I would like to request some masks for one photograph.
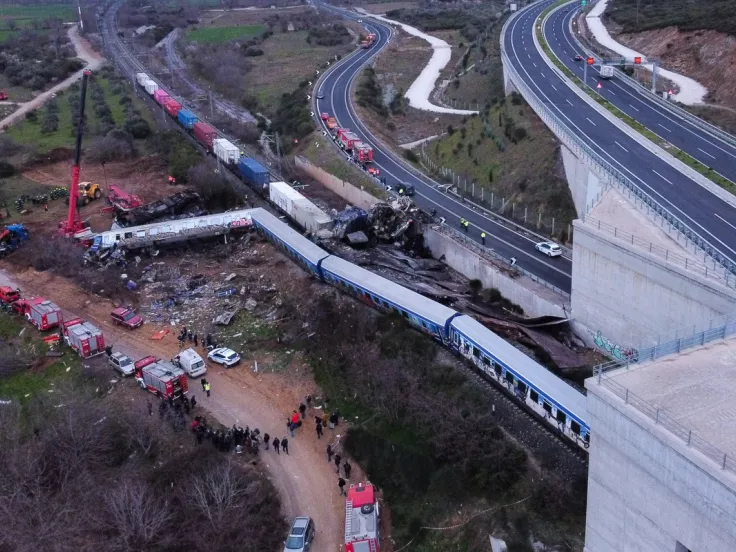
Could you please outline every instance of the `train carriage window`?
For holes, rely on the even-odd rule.
[[[539,401],[539,397],[538,392],[533,389],[530,392],[530,398],[534,403],[538,403]]]
[[[550,414],[551,414],[552,410],[552,406],[545,400],[543,400],[543,407],[546,412]]]
[[[409,316],[407,312],[402,310],[401,313],[404,318],[409,319]]]
[[[489,358],[485,355],[483,355],[482,360],[483,360],[483,364],[487,366],[490,366],[491,363]]]
[[[509,371],[507,369],[505,376],[506,380],[510,383],[513,384],[514,382],[514,378],[513,374]]]
[[[558,409],[557,412],[557,421],[564,425],[566,422],[566,414],[562,411]]]
[[[501,377],[502,375],[502,367],[498,364],[494,364],[494,370],[498,377]]]
[[[580,424],[579,424],[573,420],[571,420],[571,429],[574,434],[579,435],[581,430],[581,428]]]
[[[473,356],[477,358],[478,357],[480,356],[480,351],[477,347],[473,346],[472,352]]]
[[[522,395],[526,397],[527,389],[528,389],[526,384],[525,383],[521,381],[517,381],[517,388]]]

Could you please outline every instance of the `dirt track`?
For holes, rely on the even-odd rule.
[[[225,426],[239,425],[259,428],[263,432],[279,438],[288,436],[290,455],[278,454],[271,449],[259,452],[273,483],[280,491],[285,516],[308,515],[314,519],[317,531],[312,550],[316,552],[338,552],[342,547],[343,537],[344,503],[339,494],[334,464],[328,464],[325,451],[326,444],[339,442],[339,432],[326,429],[324,438],[317,440],[312,417],[320,410],[308,411],[303,427],[291,439],[286,429],[286,418],[307,393],[316,391],[308,373],[300,368],[296,375],[290,374],[287,380],[283,375],[254,373],[251,363],[243,363],[228,371],[209,363],[206,377],[212,385],[212,395],[209,399],[202,392],[199,381],[190,380],[190,396],[195,395],[199,404]],[[80,290],[67,280],[31,270],[12,275],[0,269],[0,285],[20,286],[25,295],[42,294],[50,296],[63,309],[84,317],[103,329],[108,344],[134,358],[150,355],[168,359],[177,354],[176,328],[160,342],[149,339],[156,329],[146,325],[133,332],[112,325],[109,321],[110,302]],[[136,397],[142,412],[151,396],[141,391]],[[352,482],[359,481],[361,476],[358,466],[354,464]],[[122,385],[136,385],[130,378]]]
[[[77,57],[85,61],[87,64],[85,68],[75,73],[60,83],[48,90],[42,93],[31,101],[24,103],[19,103],[19,108],[9,116],[0,121],[0,128],[14,124],[29,111],[33,110],[43,105],[51,96],[57,92],[67,88],[76,81],[81,78],[82,74],[85,69],[93,70],[99,67],[104,59],[92,49],[86,41],[78,35],[77,24],[69,29],[68,34],[71,41],[75,46]]]

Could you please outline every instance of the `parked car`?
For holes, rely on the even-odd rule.
[[[110,366],[124,376],[132,376],[135,372],[135,368],[134,363],[131,358],[124,354],[119,352],[115,352],[107,358]]]
[[[562,255],[562,249],[559,245],[552,242],[540,242],[535,245],[535,249],[540,252],[550,257],[556,257]]]
[[[172,359],[172,363],[182,369],[191,377],[197,377],[205,374],[207,370],[204,361],[198,353],[193,348],[189,348],[182,351]]]
[[[214,349],[208,353],[208,359],[216,363],[221,364],[227,367],[231,367],[237,364],[240,360],[240,356],[232,350],[228,348],[223,347]]]
[[[115,308],[111,313],[111,318],[116,325],[121,325],[126,327],[129,329],[135,329],[142,325],[143,319],[131,309],[123,307]]]
[[[321,120],[323,121],[327,121],[330,117],[329,113],[324,112],[322,113],[321,114]]]
[[[286,541],[284,543],[284,552],[305,552],[310,550],[312,541],[314,537],[314,524],[310,517],[297,517],[293,522]]]
[[[574,60],[577,62],[583,61],[583,56],[579,54],[577,54],[576,56],[575,54]]]
[[[316,96],[317,99],[320,100],[324,99],[324,94],[322,93],[318,93]]]

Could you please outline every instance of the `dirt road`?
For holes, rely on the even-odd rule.
[[[338,552],[342,548],[344,529],[344,500],[339,494],[335,464],[328,464],[325,451],[327,444],[339,442],[339,431],[326,429],[323,439],[317,441],[313,418],[322,411],[315,409],[308,411],[303,427],[291,439],[286,428],[287,417],[299,404],[307,392],[316,392],[308,372],[299,368],[297,375],[255,374],[251,363],[245,363],[227,371],[209,363],[206,377],[212,386],[212,396],[208,399],[202,391],[199,381],[190,380],[190,396],[195,395],[199,404],[225,426],[240,425],[255,428],[280,439],[287,435],[290,455],[276,453],[272,448],[259,454],[282,498],[284,514],[290,518],[297,515],[308,515],[314,519],[317,531],[312,549],[321,552]],[[109,323],[110,302],[82,291],[65,279],[29,270],[14,276],[0,269],[0,285],[20,286],[24,295],[47,294],[63,309],[88,319],[104,331],[107,343],[135,359],[152,354],[165,359],[173,357],[177,352],[176,327],[161,342],[149,339],[158,328],[146,325],[132,332]],[[152,396],[141,391],[139,397],[141,411]],[[352,482],[359,481],[361,476],[358,466],[353,465]],[[136,385],[132,379],[122,385]],[[344,429],[343,422],[337,427]]]
[[[31,101],[24,103],[19,103],[19,108],[9,116],[0,121],[0,129],[6,126],[12,125],[25,115],[26,112],[33,110],[41,106],[54,94],[69,87],[73,83],[81,78],[84,68],[48,90],[42,93]],[[87,63],[86,69],[93,70],[100,66],[104,58],[95,52],[87,42],[86,40],[79,36],[77,25],[75,25],[68,30],[69,37],[75,48],[77,57],[83,60]]]

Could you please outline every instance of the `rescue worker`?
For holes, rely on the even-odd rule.
[[[468,232],[469,226],[469,221],[466,220],[464,223],[464,229],[467,235]]]
[[[197,347],[198,345],[198,334],[195,333],[194,336],[194,346]]]
[[[464,217],[461,217],[460,220],[460,226],[462,230],[465,226],[465,221]]]
[[[329,424],[330,429],[334,429],[335,427],[338,423],[338,414],[334,411],[331,416],[330,414],[329,421],[330,426]]]
[[[270,435],[267,433],[265,433],[263,438],[265,446],[265,448],[267,451],[269,447]]]
[[[274,439],[272,443],[274,449],[280,456],[280,442],[278,438],[274,438]]]
[[[206,382],[204,388],[205,386],[205,391],[208,398],[212,395],[210,395],[211,390],[211,386],[209,382]]]
[[[322,424],[323,426],[327,426],[328,420],[328,415],[326,411],[322,413]]]
[[[312,397],[311,394],[307,394],[305,398],[305,401],[308,408],[312,407],[311,406]]]
[[[46,203],[44,203],[44,211],[47,212],[48,212],[48,204]]]
[[[203,392],[206,391],[206,384],[208,383],[206,379],[207,378],[202,378],[200,381],[203,391]]]
[[[344,488],[346,484],[346,481],[342,478],[340,477],[338,480],[338,484],[340,491],[340,495],[342,496],[346,495]]]
[[[486,236],[485,232],[481,232],[481,240],[483,245],[485,245],[485,240]]]
[[[336,466],[337,470],[338,475],[340,471],[340,464],[341,458],[342,458],[340,454],[336,454],[334,458],[334,462]]]
[[[328,459],[328,463],[332,461],[333,451],[331,445],[328,444],[326,450]]]
[[[287,455],[289,454],[288,449],[288,440],[285,436],[281,439],[281,443],[282,449]]]
[[[299,405],[299,411],[301,419],[304,419],[304,416],[306,411],[306,407],[303,403]]]
[[[197,403],[196,399],[197,398],[193,395],[190,400],[191,408],[194,409]]]
[[[348,479],[350,479],[351,471],[352,468],[350,463],[346,460],[343,465],[345,476]]]
[[[323,427],[321,423],[321,419],[320,419],[316,426],[316,431],[318,439],[321,439],[321,437],[323,433]]]
[[[150,400],[149,400],[147,404],[147,405],[149,416],[152,416],[153,414],[153,406]]]

